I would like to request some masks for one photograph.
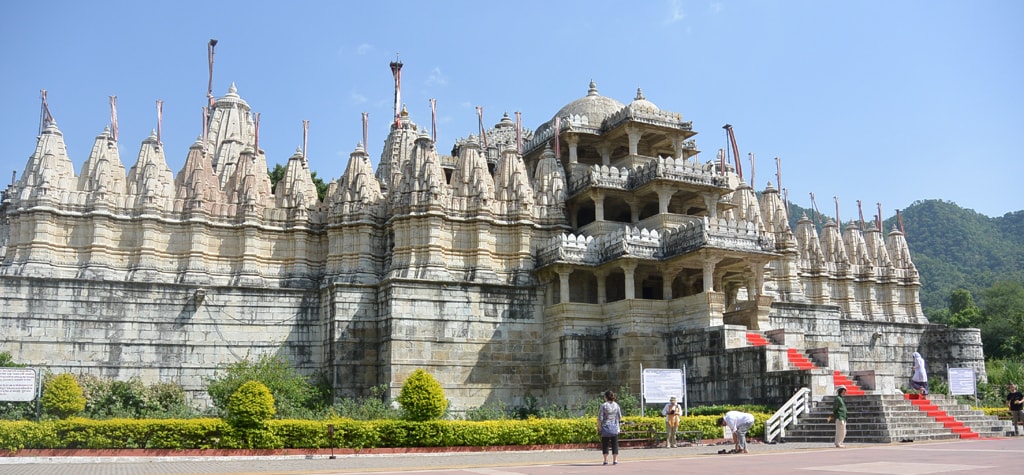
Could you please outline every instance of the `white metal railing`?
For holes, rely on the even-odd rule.
[[[797,418],[802,414],[810,410],[811,392],[809,388],[804,387],[800,389],[770,418],[765,423],[765,432],[764,439],[765,443],[772,443],[778,438],[784,437],[786,428],[790,425],[797,423]]]

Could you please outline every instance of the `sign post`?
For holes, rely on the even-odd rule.
[[[681,369],[658,369],[641,367],[642,371],[642,408],[648,403],[668,403],[671,396],[676,396],[682,400],[684,407],[684,414],[688,415],[688,401],[686,393],[686,384],[685,367]]]
[[[953,368],[947,367],[947,374],[950,396],[963,395],[973,395],[975,400],[975,404],[977,404],[977,396],[975,372],[973,368]]]
[[[0,401],[23,402],[37,401],[36,408],[36,419],[39,420],[40,413],[39,404],[39,396],[42,388],[38,385],[38,375],[36,369],[13,367],[0,367]]]

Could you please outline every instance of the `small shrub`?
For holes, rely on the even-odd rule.
[[[438,381],[428,373],[421,369],[416,369],[405,382],[397,399],[404,412],[406,419],[414,421],[425,421],[437,419],[443,416],[448,407],[448,402],[445,398],[443,389]]]
[[[40,402],[44,412],[62,419],[72,416],[81,412],[85,409],[86,401],[81,388],[71,374],[64,373],[53,377],[44,384],[44,391]]]
[[[259,381],[251,381],[241,385],[229,399],[227,406],[227,421],[233,426],[241,428],[263,428],[267,420],[273,417],[275,413],[274,399],[269,389]]]

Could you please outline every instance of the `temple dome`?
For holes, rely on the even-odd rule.
[[[640,88],[637,89],[637,94],[633,101],[629,105],[630,109],[635,110],[641,109],[652,110],[660,110],[656,105],[645,98]]]
[[[599,127],[606,118],[621,110],[625,105],[617,100],[599,95],[595,82],[591,80],[587,95],[571,102],[563,107],[547,122],[538,127],[536,134],[541,135],[553,126],[555,117],[563,118],[563,122],[572,116],[585,116],[589,125]]]
[[[623,108],[624,104],[616,100],[599,94],[594,81],[591,81],[587,95],[571,102],[558,111],[552,119],[555,117],[566,117],[576,115],[585,116],[589,119],[589,123],[593,125],[599,125],[607,117]]]

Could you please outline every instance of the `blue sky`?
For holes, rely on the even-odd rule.
[[[483,106],[485,123],[491,127],[506,112],[522,111],[524,126],[534,130],[567,103],[586,94],[588,82],[594,79],[601,94],[627,104],[641,87],[647,99],[694,122],[702,161],[711,160],[727,143],[722,124],[732,123],[748,178],[747,152],[755,153],[756,188],[775,181],[775,157],[781,158],[783,183],[792,202],[808,208],[812,192],[822,213],[834,214],[834,196],[839,198],[841,218],[852,219],[859,199],[870,217],[880,201],[886,217],[920,199],[944,199],[993,217],[1024,209],[1022,135],[1024,120],[1024,1],[643,1],[390,2],[232,1],[12,1],[0,5],[0,183],[8,184],[13,170],[20,176],[34,147],[39,124],[39,89],[44,89],[78,172],[96,136],[109,122],[108,95],[118,96],[120,155],[127,169],[134,164],[141,142],[156,125],[156,100],[164,100],[163,136],[169,167],[177,174],[193,141],[201,132],[201,113],[207,86],[207,41],[217,38],[214,95],[222,96],[232,82],[261,118],[260,143],[271,163],[285,163],[302,141],[302,120],[310,120],[308,155],[312,169],[325,179],[339,177],[362,134],[361,112],[370,113],[369,150],[376,165],[392,113],[393,86],[388,64],[398,52],[404,64],[402,97],[414,122],[430,128],[429,98],[438,100],[438,150],[448,152],[456,139],[477,132],[476,106]]]

